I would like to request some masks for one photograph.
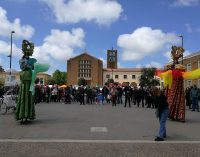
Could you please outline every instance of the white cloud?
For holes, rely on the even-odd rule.
[[[186,28],[188,33],[192,33],[193,31],[193,30],[190,24],[185,24]]]
[[[120,15],[121,14],[123,10],[121,6],[117,1],[111,0],[68,0],[67,2],[64,0],[39,0],[45,2],[50,8],[53,12],[55,16],[58,23],[77,23],[81,21],[93,21],[98,24],[103,25],[108,25],[119,19]]]
[[[11,46],[10,43],[8,43],[4,41],[0,41],[0,54],[7,55],[8,56],[9,55],[11,50]],[[12,54],[14,57],[18,57],[22,56],[21,49],[17,48],[17,47],[14,43],[12,46]]]
[[[171,55],[171,51],[168,51],[164,53],[164,56],[169,60],[167,61],[172,62],[173,61]],[[184,57],[190,55],[191,53],[187,50],[186,50],[183,55]]]
[[[103,68],[107,68],[107,60],[101,57],[98,58],[103,62]]]
[[[0,58],[0,66],[2,66],[2,58]]]
[[[51,34],[45,37],[44,42],[41,46],[35,46],[34,52],[32,57],[36,58],[39,63],[45,63],[50,64],[53,69],[55,69],[58,64],[63,62],[65,65],[67,60],[75,55],[75,49],[84,47],[85,43],[83,39],[84,39],[85,35],[84,31],[80,28],[76,28],[78,29],[72,29],[72,31],[71,32],[67,31],[63,31],[57,30],[55,29],[51,30]],[[3,41],[0,41],[0,54],[6,55],[6,56],[10,54],[10,43],[7,43]],[[22,53],[21,49],[17,48],[17,47],[13,42],[13,56],[19,58],[21,58],[23,54]]]
[[[137,64],[136,67],[137,68],[142,68],[141,64]]]
[[[200,0],[175,0],[173,4],[172,2],[172,6],[178,7],[182,6],[185,7],[198,5],[199,1]]]
[[[1,20],[0,29],[0,36],[10,37],[11,31],[15,30],[15,37],[20,38],[26,38],[28,39],[32,37],[34,33],[34,28],[29,25],[21,25],[20,20],[21,19],[17,19],[19,18],[14,19],[13,23],[9,21],[6,15],[7,14],[6,10],[4,10],[0,5],[0,22]]]
[[[119,61],[118,64],[118,68],[124,68],[124,67]]]
[[[158,68],[162,68],[162,64],[158,62],[152,61],[151,63],[144,65],[148,68],[153,67]]]
[[[39,61],[47,63],[48,62],[50,62],[51,58],[52,58],[58,61],[65,61],[71,57],[75,56],[74,55],[74,50],[77,48],[83,48],[85,45],[84,39],[85,35],[85,33],[82,28],[78,28],[76,29],[72,29],[72,32],[66,31],[61,31],[57,29],[55,29],[51,30],[51,34],[46,37],[45,36],[44,43],[40,46],[36,46],[35,49],[33,56],[37,58]]]
[[[170,44],[170,45],[181,41],[179,41],[177,35],[171,33],[165,33],[161,30],[157,29],[153,29],[149,27],[142,27],[137,29],[132,33],[130,34],[124,34],[119,36],[118,39],[117,43],[120,48],[122,48],[122,59],[131,61],[132,60],[140,60],[146,57],[157,53],[160,51],[161,51]]]
[[[171,52],[172,51],[168,51],[164,53],[164,55],[168,60],[170,63],[172,61]]]

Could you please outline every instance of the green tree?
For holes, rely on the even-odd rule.
[[[59,85],[66,84],[66,80],[67,74],[66,72],[61,72],[60,70],[56,70],[52,75],[52,77],[51,77],[47,80],[47,84],[58,84]]]
[[[124,82],[123,81],[122,86],[126,86],[130,84],[129,82]]]
[[[0,66],[0,72],[5,72],[5,71],[1,65]]]
[[[5,80],[2,78],[0,78],[0,87],[4,85]]]
[[[83,78],[79,78],[78,80],[78,84],[79,86],[83,85],[83,86],[87,85],[87,83],[85,79]]]
[[[51,85],[55,84],[55,80],[51,77],[50,76],[47,80],[47,84]]]
[[[157,68],[143,68],[142,70],[142,74],[141,76],[139,85],[142,87],[148,87],[155,86],[159,85],[159,80],[154,77],[156,69]]]
[[[107,82],[108,86],[110,83],[114,83],[114,80],[112,79],[108,79]]]

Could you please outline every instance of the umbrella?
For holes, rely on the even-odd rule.
[[[66,88],[68,86],[64,85],[61,85],[60,88]]]

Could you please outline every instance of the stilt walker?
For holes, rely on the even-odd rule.
[[[22,45],[22,51],[23,55],[21,59],[19,60],[20,68],[22,70],[20,73],[20,86],[17,104],[16,108],[16,112],[15,116],[16,120],[21,120],[21,124],[22,123],[25,121],[31,120],[35,119],[35,114],[34,95],[34,82],[36,78],[37,73],[40,72],[44,72],[48,70],[49,69],[49,65],[36,63],[38,61],[34,58],[30,58],[30,56],[32,56],[34,49],[34,45],[33,43],[26,40],[23,40]]]
[[[173,64],[167,66],[166,70],[163,72],[158,72],[157,70],[158,77],[159,75],[162,79],[163,77],[164,85],[166,88],[167,101],[168,101],[170,113],[169,111],[169,119],[182,122],[185,122],[185,100],[184,83],[184,79],[196,79],[200,77],[200,68],[190,72],[185,72],[185,67],[181,64],[179,64],[179,60],[183,55],[184,50],[182,47],[172,46],[172,50],[171,53],[173,61]]]
[[[23,40],[22,45],[22,51],[23,55],[21,59],[19,60],[20,68],[22,70],[20,73],[20,87],[17,104],[16,111],[16,120],[21,120],[22,124],[24,121],[36,119],[35,118],[35,113],[34,98],[32,94],[29,90],[31,83],[32,76],[32,72],[34,68],[34,63],[38,62],[37,61],[36,59],[32,58],[29,57],[32,56],[34,49],[34,44],[26,40]]]

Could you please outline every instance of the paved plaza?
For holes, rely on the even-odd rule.
[[[186,111],[186,122],[184,123],[167,120],[167,130],[168,138],[163,142],[154,142],[154,139],[159,127],[158,120],[155,116],[155,110],[147,108],[138,108],[135,106],[124,108],[122,104],[112,108],[111,104],[97,105],[80,105],[77,103],[68,104],[58,103],[41,103],[36,106],[37,119],[29,123],[21,125],[20,123],[15,121],[13,113],[9,113],[5,115],[0,115],[0,151],[3,156],[1,157],[14,156],[65,156],[128,156],[195,156],[200,156],[200,113],[196,112]],[[29,154],[31,150],[33,153]]]

